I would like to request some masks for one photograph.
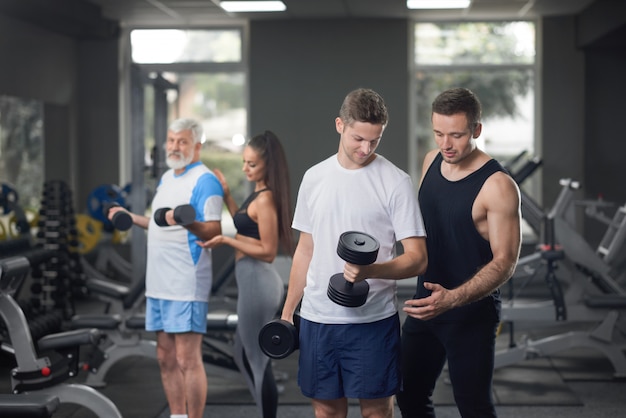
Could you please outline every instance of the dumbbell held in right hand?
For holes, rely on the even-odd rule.
[[[191,224],[195,221],[196,214],[195,210],[192,205],[185,204],[176,207],[173,211],[173,215],[176,225],[180,225],[183,226]],[[166,207],[157,209],[154,213],[154,220],[157,225],[162,227],[166,226],[170,226],[166,219],[166,214],[171,208]]]
[[[376,261],[380,245],[376,238],[366,233],[357,231],[347,231],[340,236],[337,248],[337,254],[345,261],[353,264],[362,265],[369,265]],[[344,278],[343,273],[338,273],[331,276],[328,287],[327,292],[329,299],[342,306],[349,307],[357,307],[362,306],[366,302],[369,290],[369,284],[365,280],[354,283],[348,281]]]
[[[258,338],[260,347],[264,354],[273,359],[283,359],[299,348],[299,325],[300,319],[298,313],[294,317],[294,323],[289,322],[281,319],[274,319],[263,326],[259,334]]]

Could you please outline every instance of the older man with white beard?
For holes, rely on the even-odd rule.
[[[153,212],[163,208],[171,208],[165,212],[166,226],[159,226],[152,217],[131,213],[134,224],[148,230],[148,239],[146,281],[146,330],[157,332],[157,354],[164,389],[172,418],[199,418],[203,416],[207,391],[207,380],[201,353],[202,336],[206,329],[206,317],[212,281],[211,250],[200,247],[196,241],[206,241],[221,233],[221,217],[223,202],[223,188],[214,173],[200,161],[201,140],[203,133],[200,123],[191,119],[178,119],[171,123],[168,129],[166,144],[167,164],[169,168],[160,179],[151,206]],[[174,209],[182,205],[191,205],[195,210],[196,216],[192,223],[179,225],[174,215]],[[118,211],[123,209],[118,207],[109,211],[109,219]]]

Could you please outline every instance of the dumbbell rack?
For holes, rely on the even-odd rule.
[[[79,255],[75,249],[77,241],[76,224],[72,202],[72,193],[68,186],[63,181],[47,181],[44,186],[36,239],[36,245],[41,248],[55,252],[55,256],[40,266],[33,269],[32,275],[33,283],[31,287],[33,305],[38,307],[42,312],[60,311],[64,320],[71,318],[75,314],[74,297],[86,295],[85,277],[83,273]]]

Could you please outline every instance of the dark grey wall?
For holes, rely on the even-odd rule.
[[[0,16],[0,90],[0,94],[43,101],[44,105],[44,113],[45,175],[47,179],[60,179],[69,183],[71,188],[74,185],[70,167],[76,162],[71,157],[70,146],[71,140],[70,127],[75,116],[72,110],[76,92],[76,52],[75,43],[70,39],[22,22]]]
[[[626,204],[626,171],[624,162],[626,155],[626,134],[622,131],[626,112],[626,48],[590,50],[585,52],[586,73],[585,77],[586,93],[585,119],[586,123],[584,134],[585,174],[583,182],[585,198],[592,199],[602,196],[608,201],[613,202],[620,206]],[[585,222],[585,235],[592,243],[599,243],[605,233],[607,226],[597,221]]]
[[[600,1],[578,16],[547,18],[542,20],[542,68],[541,72],[542,110],[541,120],[543,169],[543,200],[545,208],[553,204],[560,190],[559,178],[571,178],[581,182],[581,189],[576,198],[595,199],[602,195],[605,199],[618,205],[626,203],[626,190],[622,179],[626,177],[622,158],[626,153],[626,143],[620,128],[626,109],[624,98],[626,94],[626,26],[615,23],[615,15],[624,22],[626,17],[620,10],[625,8],[625,3]],[[589,242],[594,248],[605,233],[607,226],[588,217],[583,216],[580,208],[578,218]],[[614,208],[607,211],[608,216],[612,215]]]
[[[78,211],[84,210],[88,193],[100,183],[117,183],[119,158],[119,91],[117,40],[101,41],[78,41],[69,37],[53,33],[32,25],[0,15],[0,94],[40,100],[44,103],[45,180],[62,180],[68,183],[74,194],[74,203]]]
[[[585,173],[586,193],[588,197],[597,197],[600,193],[607,199],[613,201],[617,200],[623,203],[626,199],[626,188],[625,184],[626,172],[624,163],[626,155],[626,134],[623,130],[624,122],[626,115],[626,49],[622,49],[620,54],[618,50],[590,50],[585,52],[585,84],[586,88],[585,95],[586,100],[585,115],[586,124],[584,134]]]
[[[576,31],[576,19],[572,16],[566,17],[545,18],[541,23],[541,30],[543,34],[543,42],[540,48],[542,66],[539,74],[541,86],[541,113],[540,117],[542,142],[539,154],[543,160],[542,170],[543,178],[543,191],[542,198],[543,206],[547,208],[553,204],[560,190],[559,178],[571,178],[582,182],[584,175],[584,115],[586,104],[585,98],[584,55],[575,45]]]
[[[46,167],[44,180],[62,180],[68,183],[71,190],[75,190],[75,183],[70,180],[77,180],[73,174],[77,160],[77,154],[70,145],[70,140],[76,137],[73,131],[74,125],[71,123],[72,117],[69,105],[59,105],[47,103],[44,106],[44,120],[45,158],[44,162]]]
[[[82,180],[78,185],[75,193],[82,198],[81,203],[86,201],[88,194],[96,187],[101,184],[119,184],[119,166],[120,162],[119,153],[120,146],[119,141],[119,94],[118,61],[118,40],[108,40],[106,41],[79,41],[78,46],[78,102],[81,106],[78,110],[78,133],[77,143],[80,156],[77,167]]]
[[[312,165],[337,152],[339,136],[336,131],[334,122],[344,97],[350,90],[360,87],[372,88],[383,96],[388,106],[390,121],[378,151],[406,171],[408,165],[408,120],[408,24],[406,20],[367,19],[363,20],[257,21],[250,24],[250,127],[252,135],[270,128],[282,139],[289,159],[291,180],[294,199],[304,171]]]
[[[76,55],[75,43],[69,38],[54,34],[34,26],[15,20],[0,15],[0,54],[2,58],[0,62],[0,93],[24,98],[37,99],[56,104],[68,104],[72,99],[75,93],[76,73],[75,63]]]

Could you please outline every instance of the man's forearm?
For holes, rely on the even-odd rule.
[[[514,271],[515,263],[492,261],[479,270],[473,277],[460,286],[452,290],[456,300],[456,306],[462,306],[481,299],[491,294],[511,277]]]

